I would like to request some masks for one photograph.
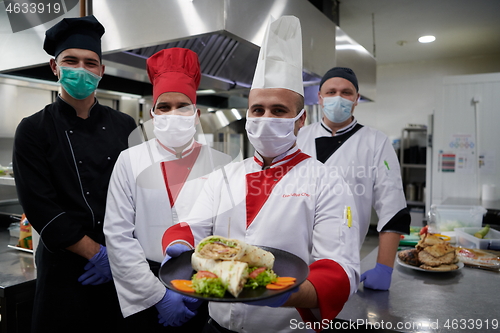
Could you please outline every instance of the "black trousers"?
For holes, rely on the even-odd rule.
[[[208,318],[208,302],[204,302],[198,309],[196,316],[192,318],[186,323],[179,327],[170,327],[172,326],[165,327],[158,322],[158,312],[154,306],[133,315],[129,317],[125,318],[125,324],[124,329],[119,333],[140,333],[144,332],[151,333],[167,333],[197,333],[202,332]]]
[[[153,306],[140,312],[128,317],[124,321],[124,326],[120,333],[140,333],[144,332],[151,333],[159,333],[163,332],[174,333],[179,333],[184,332],[189,333],[193,332],[194,333],[202,332],[204,326],[208,319],[208,302],[204,302],[197,310],[197,314],[186,323],[179,327],[175,327],[169,326],[165,327],[159,323],[158,312],[155,306]],[[158,277],[160,267],[160,263],[148,260],[151,271]]]
[[[114,284],[110,282],[95,286],[84,286],[78,281],[78,277],[84,273],[84,267],[88,261],[82,257],[68,251],[53,253],[46,250],[41,244],[37,249],[36,259],[37,267],[37,278],[33,312],[32,333],[77,333],[81,332],[104,333],[114,332],[120,326],[123,321]]]
[[[221,326],[214,320],[210,317],[208,317],[208,319],[202,333],[237,333],[234,331],[232,331],[225,328]]]

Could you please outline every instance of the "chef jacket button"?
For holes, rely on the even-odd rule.
[[[107,128],[104,126],[101,128],[104,130]]]
[[[68,132],[71,134],[73,134],[73,131],[71,130]]]
[[[90,196],[90,192],[86,192],[87,197],[89,194]]]
[[[97,224],[101,224],[101,221],[98,221]]]
[[[84,163],[80,160],[80,161],[77,162],[80,164]]]
[[[107,159],[110,160],[111,160],[111,157],[108,156]]]

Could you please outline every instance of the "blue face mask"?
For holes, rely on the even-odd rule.
[[[334,123],[341,123],[347,120],[351,117],[351,113],[354,102],[343,98],[339,96],[333,97],[323,97],[323,111],[325,115],[328,119]]]
[[[101,77],[81,67],[76,68],[70,67],[66,67],[60,66],[60,77],[59,81],[58,81],[68,94],[72,97],[76,99],[81,100],[86,98],[92,94],[96,89]]]

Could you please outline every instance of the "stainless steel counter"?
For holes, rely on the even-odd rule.
[[[15,179],[13,177],[9,176],[0,176],[0,185],[4,185],[15,186]]]
[[[392,283],[389,291],[376,291],[363,288],[363,284],[360,285],[358,292],[351,297],[337,319],[347,321],[368,324],[368,328],[382,328],[389,332],[500,332],[500,273],[472,268],[465,267],[458,271],[442,273],[424,272],[402,267],[396,263],[394,269],[392,277]],[[361,273],[375,266],[378,249],[377,247],[361,261]]]
[[[33,261],[33,254],[10,248],[6,245],[17,245],[17,239],[10,236],[9,232],[4,227],[0,231],[0,302],[1,312],[0,331],[8,333],[13,332],[29,332],[35,287],[36,276],[36,272]]]
[[[32,253],[25,252],[10,248],[6,245],[16,245],[17,239],[10,236],[8,231],[2,230],[0,234],[0,297],[4,297],[8,292],[9,288],[15,287],[19,285],[36,279],[36,272],[34,266]]]

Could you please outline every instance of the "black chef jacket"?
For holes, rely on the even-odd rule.
[[[56,102],[47,106],[41,111],[22,120],[16,131],[14,146],[13,167],[19,199],[29,221],[38,232],[45,247],[51,251],[62,250],[80,240],[86,234],[100,244],[105,244],[102,229],[105,210],[105,202],[109,180],[116,160],[120,152],[128,147],[128,136],[136,126],[134,120],[129,116],[97,103],[93,106],[87,119],[78,118],[73,108],[59,97]]]
[[[83,286],[77,281],[89,260],[64,249],[87,235],[99,243],[104,244],[103,227],[107,190],[110,176],[119,153],[128,147],[128,136],[136,126],[132,117],[95,102],[87,119],[77,117],[75,109],[59,97],[57,101],[47,106],[42,110],[22,120],[15,133],[13,160],[14,173],[19,200],[29,221],[40,236],[40,243],[36,252],[37,281],[32,328],[34,332],[82,332],[90,329],[94,332],[111,332],[120,313],[115,289],[112,282],[96,286]]]

